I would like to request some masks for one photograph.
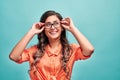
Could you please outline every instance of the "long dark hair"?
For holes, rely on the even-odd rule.
[[[71,48],[66,37],[66,31],[64,28],[61,34],[60,40],[62,45],[62,53],[61,51],[62,56],[61,59],[62,67],[67,75],[66,75],[69,79],[69,68],[67,67],[66,66],[69,59],[70,55]],[[44,53],[46,45],[50,43],[49,42],[47,36],[46,36],[44,31],[38,34],[38,42],[37,46],[38,50],[34,56],[35,63],[34,61],[35,65],[39,59],[40,58],[44,55],[45,51]],[[49,16],[56,15],[60,21],[63,19],[61,15],[58,13],[54,11],[50,10],[51,11],[47,11],[41,16],[40,21],[41,22],[43,22],[44,24],[45,21]]]

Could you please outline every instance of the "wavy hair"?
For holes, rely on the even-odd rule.
[[[68,41],[66,37],[66,31],[64,28],[61,34],[60,40],[62,45],[62,49],[61,52],[62,56],[61,59],[62,67],[66,74],[66,77],[69,78],[69,68],[66,66],[68,61],[71,54],[70,55],[71,48]],[[47,46],[49,43],[48,39],[44,31],[40,33],[39,33],[37,37],[38,37],[38,42],[37,46],[38,50],[34,56],[34,64],[36,64],[39,59],[40,58],[44,55],[45,51],[46,44]],[[54,11],[50,10],[51,11],[47,11],[41,16],[40,21],[41,22],[43,22],[44,24],[45,21],[49,16],[56,15],[60,21],[63,19],[61,15],[58,13]]]

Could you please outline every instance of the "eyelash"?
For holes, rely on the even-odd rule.
[[[54,22],[52,23],[48,23],[44,24],[47,26],[56,25],[60,23],[58,22]]]

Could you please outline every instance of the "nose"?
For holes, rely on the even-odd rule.
[[[54,25],[52,23],[51,28],[51,29],[55,29]]]

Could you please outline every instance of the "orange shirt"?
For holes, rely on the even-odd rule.
[[[21,56],[22,56],[21,60],[18,61],[18,63],[23,63],[21,62],[29,61],[30,67],[30,72],[29,72],[31,80],[67,80],[66,77],[66,75],[63,69],[62,67],[61,69],[61,62],[60,64],[61,54],[55,53],[54,54],[46,52],[48,51],[46,48],[44,56],[40,58],[40,59],[36,66],[32,66],[30,65],[34,62],[33,55],[35,52],[35,51],[39,50],[37,48],[37,46],[33,46],[29,48],[24,50]],[[71,54],[70,58],[67,64],[67,68],[68,67],[70,72],[70,76],[71,76],[73,65],[75,61],[79,60],[83,60],[88,58],[91,56],[84,56],[81,51],[81,47],[80,49],[79,45],[76,44],[72,44],[70,45],[73,50]]]

